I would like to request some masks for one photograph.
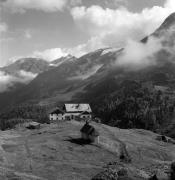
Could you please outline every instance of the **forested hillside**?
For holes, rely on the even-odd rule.
[[[97,116],[101,118],[103,123],[113,126],[124,128],[139,128],[151,130],[159,132],[164,132],[164,127],[168,126],[172,128],[172,126],[175,121],[175,94],[170,90],[162,86],[155,86],[135,81],[126,81],[121,84],[120,90],[114,92],[110,95],[105,95],[99,99],[95,102],[93,102],[94,106],[93,107],[95,112]],[[166,133],[169,133],[168,128]],[[175,137],[174,134],[170,134]]]

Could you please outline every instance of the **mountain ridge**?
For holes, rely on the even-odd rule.
[[[42,72],[46,70],[47,68],[48,70],[48,66],[49,64],[46,60],[35,58],[22,58],[18,60],[13,63],[10,64],[6,66],[0,68],[0,71],[3,71],[10,74],[14,74],[19,71],[22,70],[33,73],[37,73],[37,74]]]

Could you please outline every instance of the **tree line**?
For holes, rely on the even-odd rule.
[[[122,85],[120,89],[113,93],[109,95],[104,95],[103,98],[98,99],[98,102],[93,103],[93,108],[97,116],[101,118],[103,123],[121,128],[140,128],[150,130],[157,132],[165,132],[169,130],[164,128],[170,126],[172,130],[174,120],[175,114],[175,95],[169,91],[164,92],[159,90],[155,90],[154,88],[150,90],[149,88],[142,86],[142,83],[131,81]]]
[[[49,108],[45,106],[33,105],[29,105],[25,104],[27,105],[22,105],[14,107],[10,107],[9,109],[4,112],[0,114],[0,129],[3,130],[4,130],[15,127],[17,124],[26,122],[28,120],[32,120],[41,123],[49,123],[48,112],[48,110]]]

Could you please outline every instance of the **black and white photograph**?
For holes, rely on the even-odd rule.
[[[175,0],[0,0],[0,180],[175,180]]]

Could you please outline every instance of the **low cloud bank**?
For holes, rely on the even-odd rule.
[[[63,11],[66,7],[70,7],[69,8],[80,4],[82,3],[81,0],[1,0],[0,2],[4,7],[8,8],[14,12],[23,12],[23,14],[26,10],[31,9],[40,10],[46,12],[50,12]]]
[[[35,51],[32,56],[38,58],[44,59],[48,61],[52,61],[57,59],[68,55],[68,53],[64,50],[60,48],[55,48],[51,49],[47,49],[43,51]]]
[[[113,47],[119,48],[120,47],[130,46],[131,42],[127,42],[132,40],[135,46],[139,46],[134,41],[138,41],[148,35],[155,31],[155,29],[159,27],[165,19],[167,17],[172,13],[175,12],[175,0],[166,0],[163,6],[156,6],[149,8],[145,8],[140,12],[135,13],[130,11],[125,7],[121,7],[114,9],[108,8],[104,8],[98,5],[93,5],[88,7],[84,6],[78,6],[71,8],[70,13],[76,25],[85,33],[90,37],[88,41],[71,48],[59,48],[48,49],[44,52],[37,52],[38,55],[41,55],[43,53],[42,58],[47,59],[54,59],[55,57],[59,58],[63,54],[71,54],[77,57],[79,57],[85,54],[100,48]]]
[[[92,50],[98,41],[99,46],[114,47],[124,47],[129,39],[137,41],[155,31],[156,27],[157,29],[165,19],[167,17],[172,13],[175,12],[175,0],[166,0],[163,6],[156,6],[149,8],[145,8],[140,12],[132,12],[125,7],[121,7],[114,9],[106,8],[100,7],[102,6],[95,5],[88,7],[83,6],[79,7],[75,7],[71,9],[71,14],[75,22],[81,30],[91,36],[91,41],[87,42],[88,46],[87,51],[90,49],[90,45]]]
[[[0,71],[0,93],[8,90],[14,86],[16,82],[17,83],[23,83],[23,84],[25,83],[26,84],[30,82],[32,80],[38,75],[36,74],[34,74],[30,72],[27,72],[22,70],[20,71],[14,76],[15,75],[10,75],[2,71]]]
[[[126,46],[122,54],[118,57],[117,56],[116,65],[118,66],[127,68],[129,70],[139,70],[145,68],[149,66],[152,66],[157,64],[157,59],[155,58],[155,54],[159,52],[163,47],[160,39],[154,38],[153,37],[149,39],[147,43],[144,43],[131,40],[128,41]]]

